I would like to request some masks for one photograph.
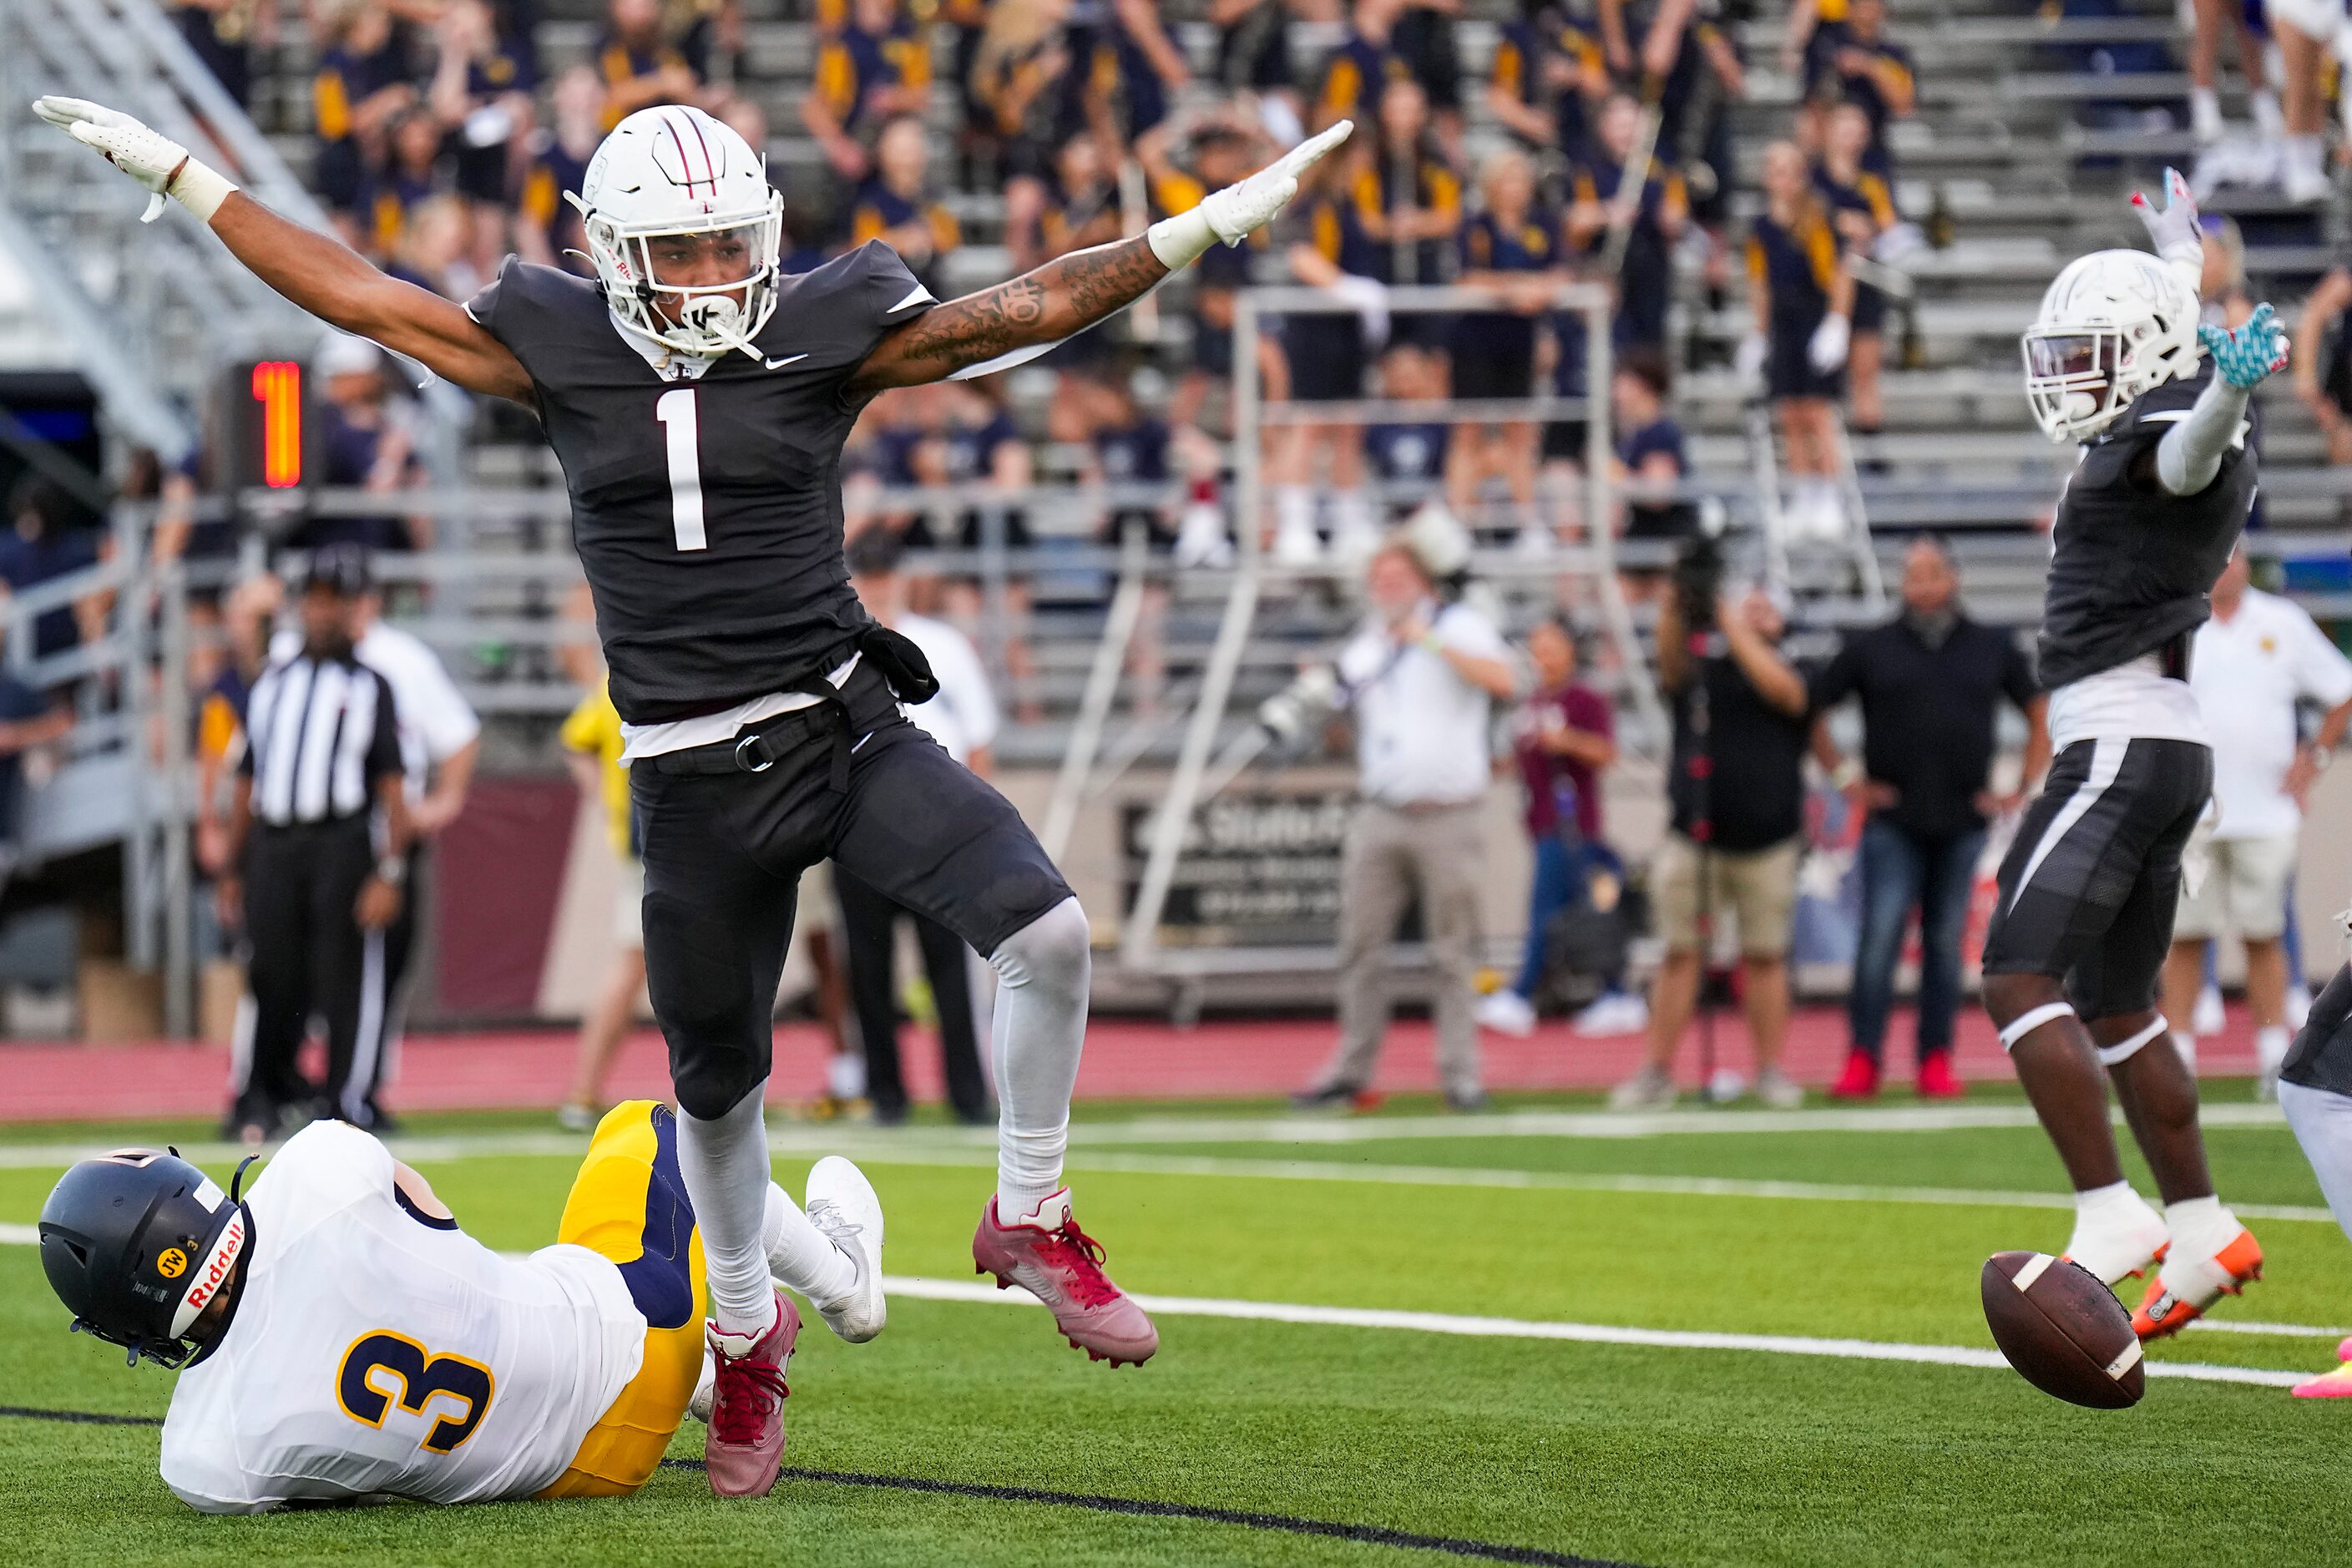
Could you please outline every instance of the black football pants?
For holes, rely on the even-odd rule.
[[[678,1107],[698,1120],[718,1120],[770,1075],[773,1006],[803,869],[823,858],[896,904],[937,922],[982,956],[1071,896],[1068,887],[1013,805],[904,717],[889,687],[865,660],[835,702],[804,709],[757,728],[777,760],[765,766],[730,742],[643,759],[629,768],[646,881],[643,917],[650,996],[668,1046]]]

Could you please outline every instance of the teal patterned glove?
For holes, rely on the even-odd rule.
[[[2249,390],[2288,364],[2289,341],[2270,303],[2259,305],[2247,321],[2236,330],[2224,330],[2207,323],[2199,325],[2198,342],[2213,359],[2218,373],[2231,386]]]

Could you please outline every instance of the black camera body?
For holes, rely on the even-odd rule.
[[[1717,609],[1725,575],[1725,560],[1717,539],[1703,533],[1685,540],[1677,550],[1669,570],[1669,586],[1685,632],[1696,634],[1717,630]]]

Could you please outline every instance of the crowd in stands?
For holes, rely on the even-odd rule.
[[[1253,349],[1269,397],[1341,404],[1366,397],[1584,398],[1583,317],[1556,309],[1559,284],[1598,278],[1616,288],[1612,343],[1672,405],[1667,311],[1677,270],[1696,273],[1715,300],[1737,289],[1742,241],[1759,333],[1751,365],[1768,376],[1795,474],[1827,479],[1832,403],[1850,393],[1856,431],[1875,429],[1885,299],[1855,276],[1895,232],[1888,123],[1911,112],[1916,92],[1907,54],[1886,36],[1884,0],[1805,0],[1791,12],[1784,63],[1806,86],[1787,148],[1764,159],[1769,210],[1744,229],[1734,215],[1730,108],[1747,90],[1740,40],[1709,0],[1519,0],[1479,80],[1464,64],[1462,0],[1203,0],[1216,47],[1198,69],[1153,0],[810,0],[814,52],[797,117],[816,161],[773,171],[788,193],[788,269],[881,238],[938,291],[964,235],[960,193],[999,193],[1006,268],[1138,232],[1342,116],[1361,127],[1341,154],[1321,164],[1283,230],[1203,259],[1182,312],[1141,312],[1055,353],[1056,394],[1025,430],[1008,422],[1000,396],[891,399],[866,422],[859,461],[882,486],[1028,483],[1024,441],[1040,437],[1084,455],[1095,478],[1164,487],[1164,505],[1105,504],[1105,538],[1140,514],[1153,542],[1212,562],[1231,547],[1192,500],[1207,438],[1227,436],[1234,290],[1251,281],[1320,287],[1347,310],[1290,318]],[[468,298],[509,255],[584,270],[575,196],[598,139],[626,113],[657,103],[696,103],[766,147],[772,128],[746,76],[740,0],[610,0],[583,61],[551,72],[540,58],[538,0],[307,0],[312,185],[348,241],[384,268],[454,299]],[[1360,555],[1397,510],[1435,495],[1493,537],[1542,551],[1580,520],[1538,479],[1582,468],[1584,422],[1501,417],[1484,425],[1384,426],[1339,416],[1268,443],[1269,539],[1285,560]],[[245,0],[179,0],[184,31],[235,97],[247,100],[278,6]],[[400,487],[398,410],[335,399],[337,480]],[[1436,282],[1492,288],[1498,309],[1448,319],[1386,309],[1388,288]],[[373,548],[421,544],[419,521],[385,517],[364,531]],[[922,520],[907,542],[976,541],[971,518]],[[1139,409],[1131,373],[1149,361],[1171,373],[1172,390]],[[1681,452],[1654,441],[1633,466],[1654,478]],[[1800,494],[1799,508],[1832,506],[1825,482]]]

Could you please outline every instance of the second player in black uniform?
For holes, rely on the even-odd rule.
[[[1012,281],[942,305],[878,242],[801,276],[780,274],[781,205],[750,144],[699,110],[663,107],[631,115],[598,148],[578,201],[596,281],[514,261],[466,309],[382,274],[339,243],[278,217],[179,147],[130,117],[79,100],[48,98],[36,110],[155,193],[186,205],[257,275],[311,313],[416,360],[456,384],[533,408],[562,461],[626,743],[646,875],[646,942],[651,996],[668,1042],[679,1110],[678,1154],[709,1264],[716,1381],[706,1465],[715,1491],[754,1496],[772,1487],[782,1445],[783,1369],[796,1323],[777,1306],[768,1258],[798,1233],[830,1258],[806,1216],[772,1200],[761,1107],[772,1054],[772,1008],[801,869],[826,856],[898,903],[939,921],[991,960],[1001,978],[992,1051],[1001,1110],[999,1182],[973,1239],[976,1268],[1043,1298],[1064,1335],[1099,1359],[1139,1363],[1157,1348],[1150,1320],[1102,1273],[1100,1247],[1077,1226],[1061,1167],[1088,994],[1088,925],[1066,883],[1012,807],[900,714],[934,688],[919,651],[866,616],[847,584],[837,464],[858,410],[879,391],[1014,363],[1110,316],[1218,243],[1237,243],[1290,201],[1301,173],[1349,132],[1344,122],[1139,237],[1066,255]],[[856,1285],[845,1253],[834,1278],[816,1268],[817,1303]]]
[[[2211,793],[2212,758],[2186,677],[2190,636],[2210,613],[2207,592],[2235,548],[2256,489],[2256,459],[2244,440],[2251,389],[2285,363],[2285,342],[2266,305],[2234,333],[2200,325],[2195,285],[2201,257],[2195,206],[2179,175],[2168,172],[2166,205],[2134,197],[2159,252],[2105,251],[2077,259],[2053,282],[2024,342],[2028,395],[2045,433],[2084,443],[2055,518],[2040,657],[2055,759],[2003,862],[1983,961],[1985,1004],[2076,1190],[2076,1219],[2067,1256],[2112,1285],[2164,1259],[2134,1322],[2143,1339],[2172,1332],[2260,1273],[2260,1247],[2215,1194],[2201,1143],[2194,1079],[2175,1051],[2156,1002],[2190,837]],[[2157,1180],[2165,1212],[2159,1216],[2125,1181],[2107,1119],[2108,1079]]]

